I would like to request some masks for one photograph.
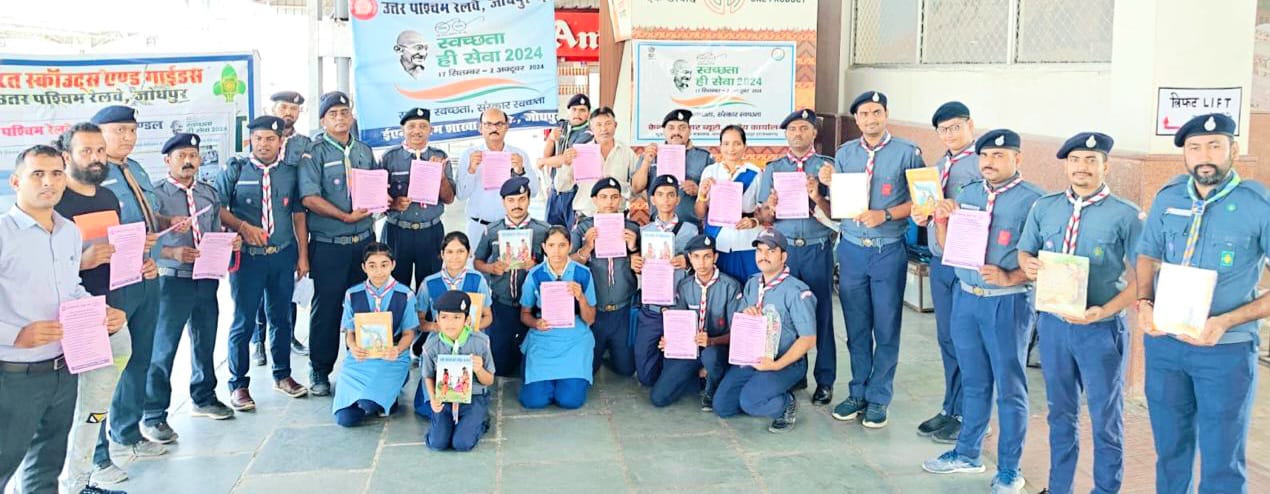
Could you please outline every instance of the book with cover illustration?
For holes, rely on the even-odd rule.
[[[498,243],[500,255],[499,260],[508,263],[508,270],[526,270],[532,262],[533,248],[533,231],[529,229],[518,229],[516,230],[502,230],[498,232]]]
[[[473,362],[470,355],[441,354],[437,356],[435,381],[436,385],[435,394],[444,403],[454,403],[467,404],[471,403],[473,376]]]
[[[940,182],[939,171],[935,166],[905,170],[906,177],[912,203],[912,216],[932,216],[936,202],[943,199],[943,191]]]
[[[1209,317],[1213,295],[1217,279],[1217,271],[1165,263],[1161,263],[1155,291],[1155,301],[1153,307],[1153,322],[1158,330],[1170,334],[1187,335],[1193,338],[1199,338]]]
[[[1035,287],[1036,291],[1036,310],[1076,318],[1082,318],[1087,308],[1087,289],[1089,274],[1089,258],[1047,251],[1039,251],[1038,257],[1042,264],[1037,276]]]
[[[381,359],[386,357],[390,349],[394,346],[393,335],[393,321],[391,312],[369,312],[354,314],[355,337],[360,347],[368,353],[371,358]]]
[[[652,260],[660,260],[669,261],[675,256],[674,245],[674,234],[670,232],[651,231],[641,233],[641,254],[645,261]]]

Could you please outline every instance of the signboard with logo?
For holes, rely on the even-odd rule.
[[[1239,125],[1242,106],[1242,87],[1220,88],[1194,88],[1160,87],[1158,91],[1156,126],[1156,135],[1161,136],[1175,135],[1178,129],[1193,117],[1204,114],[1221,113],[1229,116]],[[1241,130],[1236,126],[1236,135]]]
[[[594,62],[599,60],[599,12],[592,10],[555,10],[556,53],[558,58],[568,61]]]

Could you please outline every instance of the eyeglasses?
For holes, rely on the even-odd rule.
[[[505,128],[508,126],[507,122],[482,122],[481,125],[484,128]]]
[[[963,129],[962,124],[959,123],[937,128],[937,133],[942,136],[955,134],[960,133]]]

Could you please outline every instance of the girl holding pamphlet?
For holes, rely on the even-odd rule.
[[[437,334],[425,342],[420,362],[422,382],[433,391],[428,401],[431,412],[430,425],[425,440],[429,448],[439,451],[451,448],[458,451],[468,451],[474,448],[488,428],[488,387],[494,384],[495,363],[491,353],[489,337],[484,333],[472,329],[471,316],[473,302],[468,293],[451,289],[436,297],[435,304]],[[476,382],[472,384],[472,373]],[[436,377],[441,374],[440,383]],[[457,366],[450,363],[459,361]]]
[[[348,352],[336,386],[332,408],[337,424],[346,427],[357,426],[367,415],[392,413],[396,407],[396,398],[408,375],[410,364],[409,348],[419,327],[414,294],[407,286],[397,283],[391,275],[395,265],[393,254],[385,243],[372,242],[365,248],[362,267],[368,279],[348,289],[345,296],[341,327],[344,332]],[[386,343],[380,347],[368,347],[366,342],[375,341],[377,337]]]
[[[523,407],[532,409],[543,408],[553,403],[562,408],[571,409],[579,408],[586,402],[586,394],[592,382],[595,339],[590,328],[596,317],[596,294],[591,271],[569,258],[570,236],[563,226],[552,226],[547,232],[543,246],[547,262],[537,265],[529,272],[520,292],[521,321],[530,331],[521,347],[524,353],[524,381],[518,397]]]

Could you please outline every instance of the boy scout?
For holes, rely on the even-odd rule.
[[[571,233],[571,242],[574,247],[571,257],[574,261],[589,268],[595,279],[597,317],[592,327],[596,334],[595,339],[593,369],[598,371],[605,353],[609,355],[609,367],[615,373],[626,378],[635,373],[634,355],[628,333],[631,321],[629,307],[637,287],[635,275],[631,268],[631,254],[638,252],[639,240],[639,226],[633,222],[626,219],[623,235],[628,256],[604,259],[594,257],[595,240],[598,233],[594,227],[594,216],[578,220]],[[621,185],[616,179],[609,177],[596,182],[590,192],[598,214],[620,213],[622,204]]]
[[[655,180],[650,190],[656,213],[651,222],[641,228],[641,236],[656,232],[673,234],[673,248],[669,261],[674,268],[673,286],[677,287],[686,276],[689,265],[687,247],[690,241],[701,232],[694,222],[681,220],[676,212],[679,201],[679,180],[670,175],[662,175]],[[663,358],[659,343],[663,334],[662,313],[668,306],[640,303],[635,320],[634,354],[637,378],[642,385],[651,386],[657,381],[663,367]],[[632,269],[639,273],[647,260],[641,254],[632,254],[631,261]]]

